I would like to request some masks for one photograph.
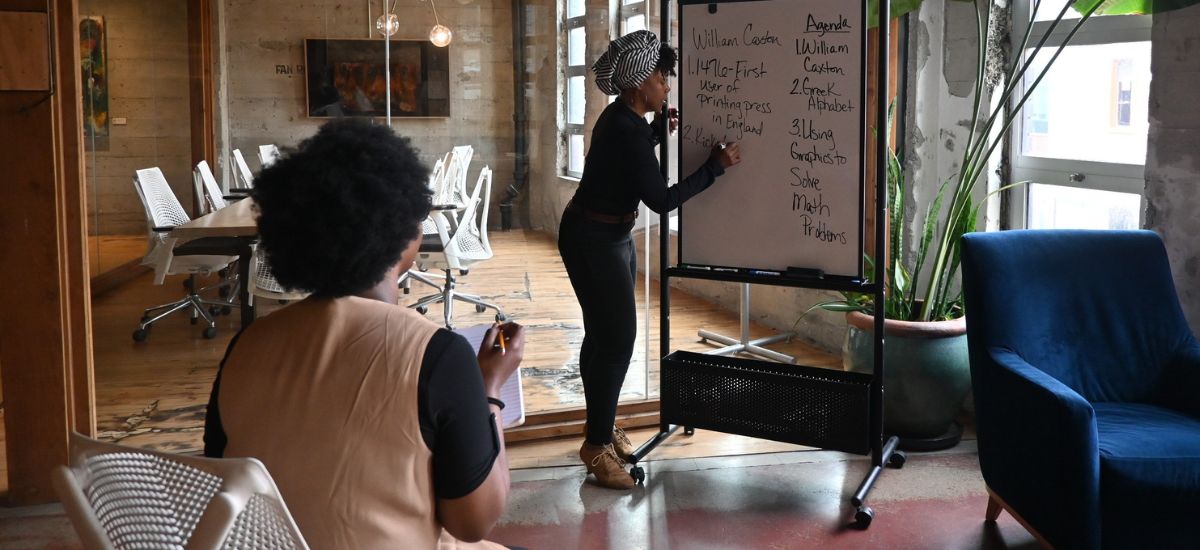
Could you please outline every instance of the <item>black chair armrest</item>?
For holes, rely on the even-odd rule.
[[[159,227],[154,227],[152,230],[157,233],[166,233],[174,230],[177,226],[161,226]]]

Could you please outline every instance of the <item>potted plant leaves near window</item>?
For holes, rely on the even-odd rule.
[[[930,450],[956,445],[962,432],[953,423],[970,388],[965,329],[965,308],[958,278],[961,235],[977,229],[981,205],[994,194],[1024,182],[1005,185],[976,202],[975,188],[988,169],[988,159],[1006,137],[1026,101],[1079,29],[1095,14],[1144,14],[1184,7],[1200,0],[1175,0],[1156,3],[1152,0],[1125,0],[1118,2],[1083,0],[1065,3],[1050,24],[1047,37],[1057,29],[1067,34],[1060,46],[1045,46],[1046,38],[1032,40],[1027,29],[1014,51],[1023,52],[1005,66],[1003,85],[992,91],[1001,95],[993,110],[981,102],[979,91],[984,89],[989,29],[994,9],[990,0],[977,0],[977,70],[975,76],[975,102],[958,174],[941,183],[933,201],[925,207],[925,216],[912,248],[906,247],[907,225],[906,180],[901,159],[892,153],[887,174],[888,196],[889,251],[885,280],[885,433],[901,436],[901,446],[913,450]],[[846,313],[848,326],[843,353],[845,369],[868,372],[872,369],[873,297],[868,294],[844,293],[841,299],[820,303],[809,308]],[[892,0],[892,13],[897,16],[919,7],[920,0]],[[1031,19],[1036,18],[1043,0],[1033,0]],[[866,273],[875,272],[868,257]]]

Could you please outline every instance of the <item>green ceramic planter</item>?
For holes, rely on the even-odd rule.
[[[934,438],[946,433],[959,411],[970,388],[970,382],[965,317],[954,320],[928,323],[885,320],[885,372],[884,376],[885,408],[885,433],[914,438]],[[845,370],[870,374],[873,370],[873,317],[851,311],[847,314],[848,330],[843,349],[843,362]]]

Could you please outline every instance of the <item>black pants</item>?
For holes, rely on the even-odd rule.
[[[580,372],[585,394],[587,413],[587,442],[597,445],[610,444],[619,396],[632,354],[636,336],[636,309],[634,291],[636,268],[636,253],[630,233],[633,224],[608,224],[587,219],[569,209],[564,214],[560,227],[558,246],[573,288],[582,309],[584,328],[584,337],[579,356]]]

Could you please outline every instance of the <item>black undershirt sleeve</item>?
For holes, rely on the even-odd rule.
[[[224,431],[219,412],[218,401],[221,377],[224,366],[230,354],[241,335],[240,330],[231,340],[221,362],[215,379],[206,411],[205,426],[203,438],[204,446],[204,456],[214,458],[222,458],[227,443],[227,437]]]
[[[428,343],[422,362],[418,385],[419,419],[422,436],[433,456],[433,483],[435,494],[440,499],[459,498],[472,492],[486,480],[500,451],[499,435],[488,405],[476,352],[463,337],[440,328]]]

